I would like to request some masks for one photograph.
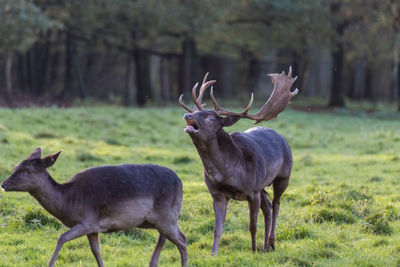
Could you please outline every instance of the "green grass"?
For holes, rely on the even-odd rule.
[[[400,266],[400,130],[398,121],[391,116],[380,116],[373,118],[363,115],[349,116],[345,114],[306,113],[288,109],[278,119],[264,124],[277,130],[286,137],[293,150],[294,164],[291,182],[283,197],[277,225],[277,238],[276,251],[272,253],[251,253],[251,242],[248,227],[248,208],[245,202],[230,202],[224,232],[217,257],[210,257],[214,223],[211,198],[202,179],[202,165],[189,137],[184,133],[183,108],[167,108],[129,109],[117,107],[92,108],[53,109],[0,109],[0,181],[11,173],[13,167],[39,145],[47,155],[63,148],[63,153],[50,171],[54,178],[60,182],[65,181],[77,172],[88,167],[105,164],[136,163],[149,162],[166,166],[177,172],[184,184],[184,201],[179,224],[188,241],[189,266]],[[66,230],[27,193],[8,193],[0,192],[0,266],[45,266],[52,255],[58,236]],[[100,235],[103,260],[106,266],[147,266],[158,237],[156,230],[135,230]],[[95,266],[95,261],[85,237],[66,243],[61,251],[57,262],[59,266]],[[168,241],[160,257],[160,266],[180,266],[179,251]],[[258,225],[257,244],[260,251],[263,247],[263,220],[260,214]],[[249,121],[244,120],[228,130],[244,130],[252,126]]]

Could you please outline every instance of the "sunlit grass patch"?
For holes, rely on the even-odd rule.
[[[184,200],[179,222],[182,232],[187,236],[189,259],[189,266],[395,266],[399,264],[400,246],[400,193],[400,133],[397,121],[387,119],[316,113],[306,113],[290,110],[264,125],[275,129],[286,137],[293,150],[294,163],[290,184],[282,199],[276,230],[277,240],[275,253],[261,253],[264,245],[264,221],[260,211],[258,221],[257,244],[258,253],[252,253],[250,234],[248,228],[249,216],[246,202],[229,201],[226,222],[218,257],[211,257],[214,217],[211,197],[203,181],[203,171],[200,159],[190,139],[183,131],[186,123],[181,119],[184,111],[179,108],[158,108],[132,109],[116,107],[95,107],[89,108],[55,109],[0,109],[0,181],[8,177],[15,165],[27,156],[35,147],[42,146],[44,155],[64,150],[57,162],[49,171],[58,182],[66,181],[80,170],[98,165],[130,163],[152,163],[166,166],[174,170],[183,181]],[[28,193],[0,193],[0,266],[45,266],[50,259],[58,238],[67,228],[61,225],[55,227],[57,221],[39,206]],[[147,266],[158,237],[157,230],[132,229],[128,231],[100,235],[102,256],[106,266]],[[95,261],[86,238],[80,238],[69,243],[62,249],[57,263],[61,266],[95,266]],[[159,266],[180,266],[180,257],[177,248],[168,241],[160,257]],[[230,132],[244,130],[253,126],[249,121],[243,120],[230,128],[226,129]],[[271,198],[272,190],[267,188]]]

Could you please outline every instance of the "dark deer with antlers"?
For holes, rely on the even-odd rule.
[[[274,118],[287,107],[292,97],[298,93],[297,89],[292,93],[290,89],[297,77],[292,78],[292,70],[290,67],[288,75],[283,74],[269,74],[274,85],[274,89],[269,99],[263,106],[257,114],[248,114],[253,102],[253,93],[247,107],[240,113],[232,112],[220,107],[214,97],[212,85],[216,80],[207,81],[207,73],[200,88],[199,96],[195,97],[198,84],[193,87],[192,96],[195,106],[192,110],[185,105],[182,100],[183,94],[179,99],[179,104],[189,112],[184,115],[187,125],[185,132],[189,134],[201,158],[204,168],[204,180],[213,199],[213,206],[215,215],[214,238],[212,254],[216,256],[225,221],[227,205],[229,199],[248,201],[250,213],[250,221],[249,225],[252,241],[252,250],[256,251],[257,218],[260,207],[263,213],[265,224],[265,240],[264,251],[275,250],[275,227],[279,209],[281,197],[288,185],[292,167],[292,157],[291,150],[285,138],[275,131],[265,127],[255,127],[243,132],[236,132],[229,134],[222,128],[231,126],[243,118],[254,120],[257,123],[270,120]],[[211,85],[210,94],[215,110],[204,110],[201,102],[205,91]],[[272,204],[268,199],[264,188],[273,184],[273,197]]]

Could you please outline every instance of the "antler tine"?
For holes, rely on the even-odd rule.
[[[262,121],[267,121],[272,119],[278,116],[278,114],[284,110],[290,102],[291,98],[297,94],[298,94],[298,89],[295,89],[292,93],[290,90],[291,87],[296,80],[297,76],[293,78],[292,75],[292,69],[290,66],[289,71],[287,76],[284,71],[280,74],[269,74],[274,85],[274,88],[269,99],[267,101],[259,111],[258,113],[254,114],[249,114],[245,115],[246,118],[254,120],[258,123]]]
[[[213,92],[213,87],[211,87],[211,90],[210,95],[216,112],[220,115],[237,115],[242,117],[246,117],[247,114],[251,107],[253,103],[254,98],[254,94],[252,92],[251,97],[251,98],[248,105],[247,106],[241,113],[238,113],[226,110],[220,107],[215,99]]]
[[[201,104],[197,101],[196,92],[198,85],[198,83],[196,83],[192,89],[192,98],[194,102],[195,106],[195,108],[196,106],[198,110],[202,110]]]
[[[215,110],[216,111],[220,110],[220,108],[216,100],[215,99],[214,95],[213,90],[214,89],[212,85],[211,87],[210,94],[210,96],[212,100],[213,105]]]
[[[189,112],[192,113],[193,113],[193,110],[192,110],[183,103],[183,95],[184,94],[180,95],[179,100],[180,105]]]
[[[188,111],[192,113],[197,110],[203,110],[203,106],[205,106],[205,104],[201,104],[204,93],[206,89],[216,82],[216,80],[213,80],[207,81],[207,76],[208,78],[209,73],[207,72],[204,77],[200,89],[198,98],[196,95],[197,89],[199,83],[196,83],[192,89],[192,98],[194,102],[195,106],[194,106],[193,110],[192,110],[186,106],[183,102],[183,95],[180,96],[179,101],[180,105]]]
[[[206,82],[207,78],[209,74],[209,72],[207,72],[204,77],[201,85],[199,93],[199,98],[198,96],[197,100],[199,103],[200,104],[201,104],[203,96],[205,90],[204,85]]]
[[[207,80],[209,73],[210,72],[207,72],[204,77],[202,83],[202,85],[205,84],[205,83]]]
[[[203,96],[204,93],[206,89],[216,82],[216,80],[211,80],[203,84],[202,85],[200,88],[199,97],[197,98],[197,102],[198,100],[199,104],[201,104]]]
[[[199,97],[197,98],[197,102],[201,105],[202,100],[205,90],[209,87],[216,82],[216,80],[212,80],[208,81],[207,80],[209,73],[210,72],[207,72],[204,77],[199,91]]]
[[[254,94],[252,92],[251,94],[251,98],[247,107],[243,110],[242,114],[247,114],[251,107],[253,103],[254,98]]]

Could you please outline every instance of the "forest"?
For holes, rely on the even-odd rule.
[[[196,81],[200,80],[206,72],[210,72],[210,78],[217,80],[216,96],[226,99],[248,98],[251,92],[263,99],[271,92],[272,86],[266,74],[281,71],[291,66],[299,77],[294,86],[300,89],[299,98],[312,99],[323,105],[343,107],[350,101],[368,101],[374,103],[389,103],[400,108],[400,80],[399,57],[400,35],[400,1],[396,0],[279,0],[206,0],[202,1],[172,0],[168,1],[140,0],[0,0],[0,104],[4,106],[27,105],[67,105],[83,101],[108,102],[129,106],[160,105],[170,102],[175,102],[180,94],[189,92]]]

